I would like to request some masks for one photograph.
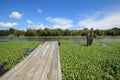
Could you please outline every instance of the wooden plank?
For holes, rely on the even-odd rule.
[[[19,67],[20,69],[22,65],[23,66],[29,59],[30,61],[29,57],[30,59],[34,54],[35,52],[36,54],[37,50],[42,46],[40,46],[34,50],[29,56],[26,57],[28,58],[26,58],[21,62],[17,64],[14,68],[11,69],[13,70],[9,70],[6,74],[5,72],[5,76],[4,74],[0,79],[3,80],[5,80],[9,78],[11,75],[12,74],[14,74],[18,69],[19,71]]]
[[[53,54],[54,52],[53,56],[53,60],[51,64],[51,71],[50,69],[51,76],[49,80],[58,80],[57,75],[58,77],[57,72],[57,56],[56,49],[58,46],[57,47],[55,43],[54,51]]]
[[[62,80],[60,63],[59,51],[58,42],[56,41],[48,41],[43,44],[45,45],[40,46],[33,51],[29,56],[25,58],[22,62],[18,63],[15,67],[10,70],[1,77],[0,80]]]
[[[46,55],[43,54],[42,58],[43,58],[42,62],[35,74],[32,80],[40,80],[41,77],[43,73],[48,60],[47,57],[50,55],[48,55],[50,51],[50,47],[51,48],[50,46],[46,53]]]
[[[35,67],[32,67],[30,71],[28,73],[25,78],[25,80],[30,80],[35,76],[33,75],[37,72],[35,71],[38,71],[39,66],[44,64],[43,63],[43,61],[41,64],[42,59],[43,60],[42,56],[43,56],[42,54],[41,58],[37,59],[39,60],[35,62],[37,63],[33,66]],[[46,48],[46,52],[45,50],[43,54],[45,53],[46,53],[47,49]]]
[[[54,45],[55,44],[51,45],[51,51],[49,52],[49,56],[45,59],[48,59],[47,63],[44,70],[40,79],[43,80],[47,80],[51,78],[52,76],[51,75],[52,73],[50,71],[52,64],[51,64],[53,59],[53,55]]]

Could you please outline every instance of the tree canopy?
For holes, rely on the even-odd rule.
[[[82,29],[84,30],[71,30],[67,29],[63,30],[59,28],[57,29],[51,29],[47,28],[43,29],[39,29],[35,30],[36,29],[29,29],[31,28],[24,30],[17,30],[13,28],[8,29],[10,30],[0,30],[0,36],[11,36],[9,35],[18,36],[86,36],[87,33],[91,31],[87,28]],[[99,36],[120,36],[120,28],[111,28],[113,29],[103,30],[97,29],[93,31],[94,37]]]

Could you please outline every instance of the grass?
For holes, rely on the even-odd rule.
[[[84,42],[68,42],[62,41],[61,43],[60,50],[61,68],[62,72],[62,76],[63,80],[120,80],[120,42],[114,42],[106,43],[94,42],[92,46],[88,47],[85,46],[86,43]]]
[[[25,56],[27,55],[40,44],[42,43],[38,41],[9,41],[7,42],[0,42],[0,66],[1,66],[3,70],[8,70],[15,66],[17,63],[24,59]]]

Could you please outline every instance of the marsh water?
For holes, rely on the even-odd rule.
[[[79,42],[86,41],[86,38],[0,38],[0,41],[17,41],[15,40],[24,41],[43,41],[41,42],[48,41],[66,41]],[[94,38],[93,40],[96,42],[120,42],[120,38]]]

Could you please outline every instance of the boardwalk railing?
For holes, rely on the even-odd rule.
[[[46,42],[42,45],[38,47],[28,56],[21,62],[19,63],[13,68],[3,75],[0,79],[1,80],[62,80],[61,73],[60,61],[59,52],[58,42],[56,41],[52,41],[50,42]]]

